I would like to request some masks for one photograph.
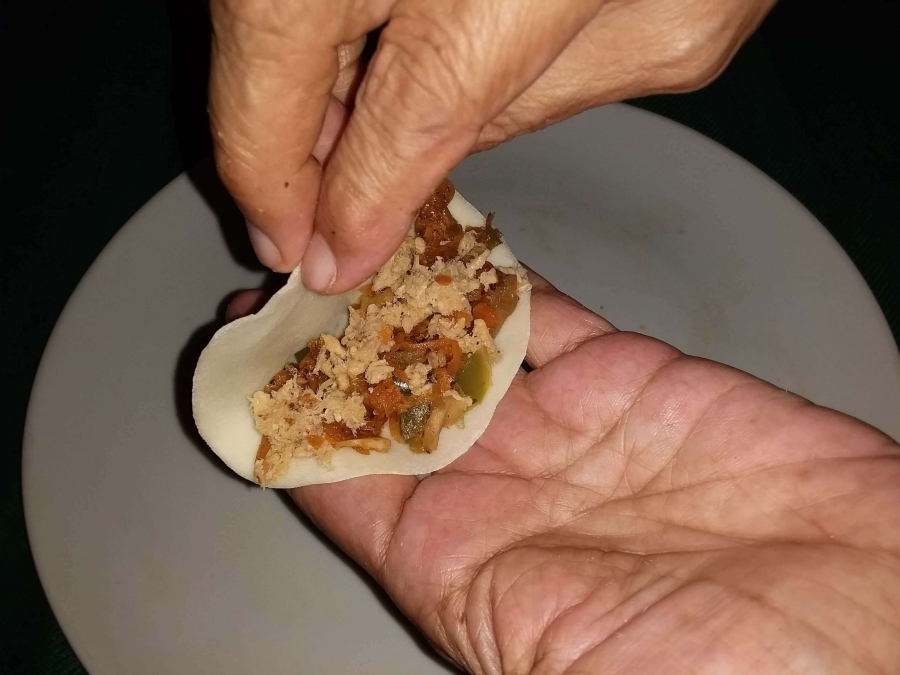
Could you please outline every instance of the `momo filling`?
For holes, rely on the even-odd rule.
[[[497,268],[487,261],[492,249],[503,242],[499,233],[492,225],[492,213],[483,227],[463,228],[446,208],[455,193],[452,184],[446,179],[420,210],[412,231],[396,253],[360,291],[359,299],[349,308],[349,325],[341,337],[325,334],[309,342],[264,388],[249,397],[256,428],[263,436],[254,465],[254,478],[262,486],[286,472],[293,458],[313,457],[327,467],[334,452],[343,447],[364,454],[390,451],[392,440],[408,446],[405,451],[428,454],[436,450],[442,429],[455,424],[463,426],[465,411],[482,400],[490,386],[492,366],[501,359],[493,338],[518,305],[519,293],[528,286],[523,268]]]

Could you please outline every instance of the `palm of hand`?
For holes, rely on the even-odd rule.
[[[821,409],[736,370],[683,355],[650,337],[621,333],[541,283],[535,292],[529,360],[537,369],[516,379],[479,444],[448,467],[427,478],[380,476],[295,490],[294,497],[332,538],[368,569],[436,645],[472,672],[601,673],[886,671],[900,663],[900,531],[898,527],[900,456],[890,439],[852,419]]]

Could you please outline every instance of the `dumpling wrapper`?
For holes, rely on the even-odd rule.
[[[236,320],[218,330],[200,356],[193,378],[192,404],[194,419],[200,434],[216,454],[235,472],[253,482],[255,457],[262,437],[255,427],[248,397],[260,389],[287,363],[293,361],[295,352],[325,332],[341,337],[348,323],[348,309],[360,293],[356,290],[335,296],[322,296],[307,290],[302,284],[298,266],[285,284],[258,313]],[[414,454],[406,445],[393,441],[387,453],[360,454],[349,448],[337,449],[331,457],[331,468],[323,467],[314,457],[294,458],[287,472],[268,483],[266,487],[287,488],[339,481],[371,474],[423,475],[444,467],[467,451],[485,431],[498,404],[510,385],[525,356],[530,330],[530,291],[521,292],[517,308],[504,324],[494,341],[503,358],[492,369],[492,384],[483,402],[464,413],[465,428],[453,426],[442,430],[437,448],[432,454]],[[457,193],[449,204],[449,210],[463,227],[483,227],[486,219]],[[513,267],[519,264],[505,242],[492,250],[489,261],[498,267]]]

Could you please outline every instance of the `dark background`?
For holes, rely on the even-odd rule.
[[[2,92],[0,191],[4,206],[0,244],[0,296],[2,300],[0,377],[5,391],[4,422],[0,428],[0,575],[0,673],[84,673],[48,609],[31,561],[22,514],[20,472],[22,429],[31,383],[48,336],[70,293],[100,250],[134,212],[170,180],[210,152],[205,109],[205,84],[209,41],[205,3],[200,0],[95,0],[91,2],[3,0],[0,33]],[[900,21],[892,0],[858,0],[852,3],[823,0],[783,0],[717,83],[698,93],[640,100],[633,103],[686,124],[729,147],[769,174],[811,210],[838,240],[862,272],[885,313],[896,338],[900,337],[900,126],[897,122],[900,75]]]

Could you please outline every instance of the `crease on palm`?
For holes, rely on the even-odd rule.
[[[828,505],[849,499],[875,484],[864,468],[874,459],[887,465],[881,491],[891,476],[900,477],[897,452],[873,430],[864,430],[865,448],[800,447],[795,426],[817,413],[814,406],[738,372],[685,355],[648,337],[614,332],[608,324],[538,283],[533,313],[534,331],[528,357],[538,368],[517,378],[481,441],[455,463],[420,482],[404,483],[405,498],[397,505],[392,529],[376,544],[377,563],[367,565],[403,609],[454,659],[475,671],[493,672],[500,658],[510,658],[508,609],[494,587],[501,583],[511,593],[537,592],[520,586],[543,566],[562,559],[575,568],[589,563],[597,589],[550,613],[533,648],[516,656],[534,661],[539,653],[556,654],[553,635],[572,617],[591,610],[607,631],[586,653],[610,648],[605,640],[650,608],[666,608],[675,594],[700,594],[703,582],[727,586],[722,569],[746,564],[747,552],[764,560],[771,550],[794,556],[800,546],[847,550],[854,557],[861,534],[853,530],[845,539],[821,524],[829,515]],[[900,551],[900,539],[884,542],[889,567]],[[797,472],[806,472],[808,482],[782,494]],[[835,479],[855,472],[861,475],[849,484]],[[728,588],[729,597],[738,598],[747,589]],[[552,325],[563,313],[571,325]],[[668,388],[681,377],[683,390]],[[831,420],[837,430],[849,420]],[[564,382],[568,377],[582,384],[572,387]],[[768,426],[752,422],[760,414]],[[330,485],[336,498],[342,488]],[[746,417],[735,416],[735,404]]]

